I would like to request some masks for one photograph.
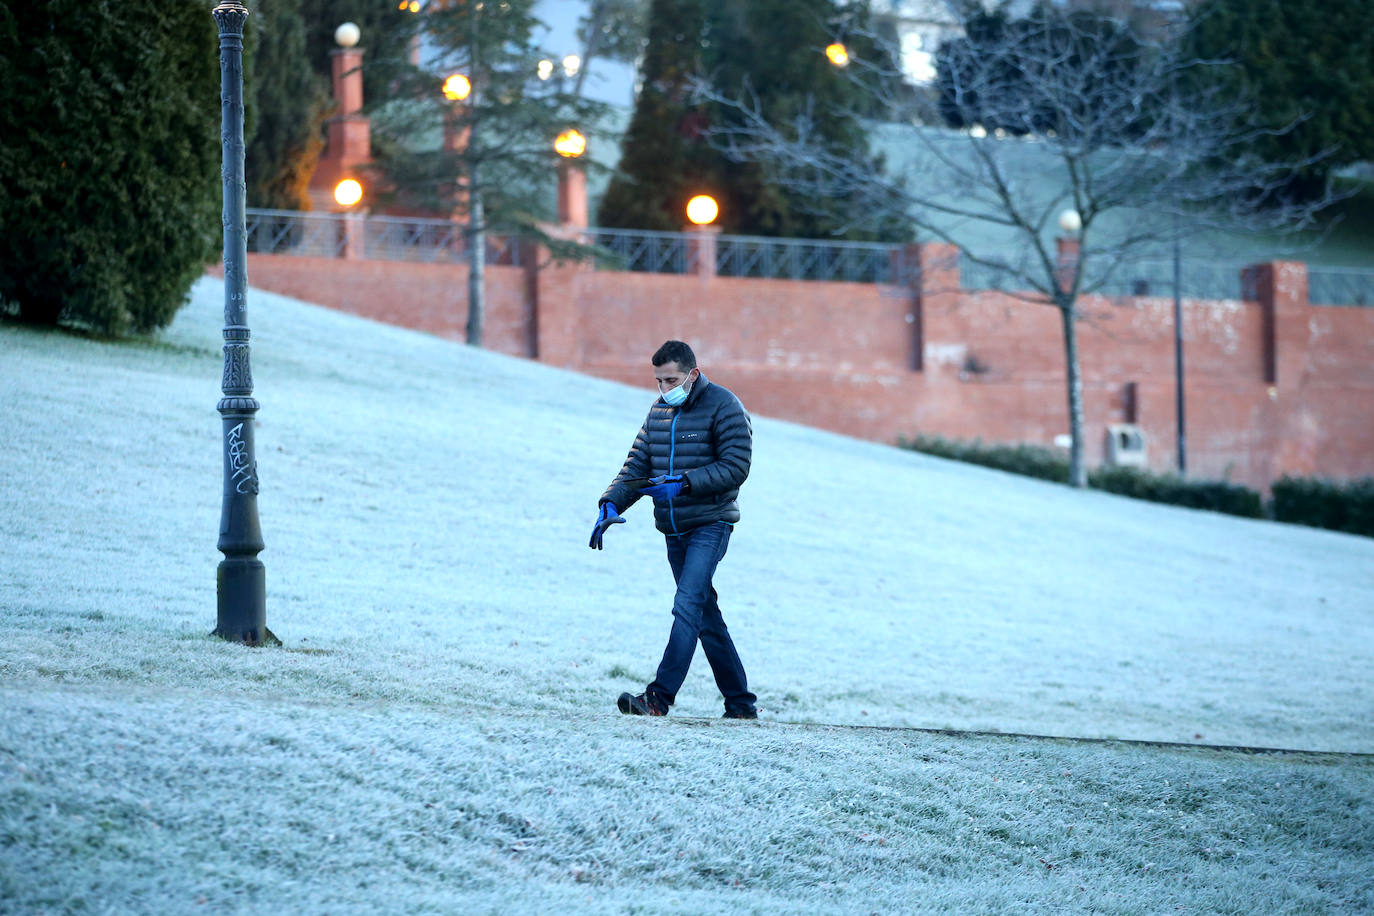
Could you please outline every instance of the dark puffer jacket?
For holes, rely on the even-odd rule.
[[[599,502],[611,502],[623,513],[641,497],[637,490],[625,483],[630,479],[682,473],[688,488],[674,500],[654,499],[655,525],[664,534],[677,534],[719,521],[734,523],[741,519],[737,501],[739,488],[749,474],[752,450],[752,424],[740,400],[726,388],[713,384],[702,374],[692,388],[684,404],[673,408],[660,398],[650,410],[622,468]]]

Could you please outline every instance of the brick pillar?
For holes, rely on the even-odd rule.
[[[551,262],[547,246],[532,246],[529,258],[523,262],[526,273],[526,292],[532,310],[533,338],[531,356],[543,363],[570,369],[582,369],[584,361],[581,338],[582,317],[578,304],[580,279],[583,274],[594,269],[590,261]],[[553,237],[575,238],[581,233],[573,226],[545,226],[546,231]]]
[[[1281,390],[1296,388],[1308,360],[1308,281],[1306,264],[1299,262],[1272,262],[1248,267],[1243,271],[1243,284],[1248,296],[1257,301],[1262,310],[1265,383]]]
[[[343,258],[351,260],[361,260],[366,258],[365,241],[366,224],[364,213],[357,211],[352,211],[344,214],[342,231],[344,235],[343,243]]]
[[[557,205],[558,219],[561,224],[581,229],[588,228],[589,222],[586,173],[584,169],[571,159],[562,159],[558,167],[558,192]]]
[[[926,344],[939,340],[938,314],[953,308],[959,302],[961,282],[958,247],[945,243],[927,243],[919,246],[919,273],[914,282],[919,283],[919,302],[914,323],[919,330],[919,351],[913,360],[913,365],[919,372],[925,369],[924,352]]]
[[[332,91],[338,113],[327,122],[327,143],[309,185],[310,196],[319,210],[339,210],[333,198],[333,190],[338,181],[348,177],[365,180],[365,166],[371,160],[370,139],[370,120],[360,113],[363,103],[362,61],[364,50],[356,47],[343,47],[331,51]]]
[[[1080,256],[1080,240],[1076,237],[1061,236],[1056,239],[1057,258],[1056,267],[1056,281],[1062,291],[1066,292],[1072,287]]]
[[[711,225],[699,226],[694,225],[686,228],[687,238],[687,272],[701,277],[704,282],[716,277],[716,256],[719,228]]]
[[[892,252],[891,265],[894,282],[907,290],[909,306],[906,321],[909,326],[911,345],[909,367],[912,371],[921,372],[924,368],[924,343],[921,258],[922,246],[912,243]]]

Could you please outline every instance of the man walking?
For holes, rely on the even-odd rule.
[[[626,521],[620,514],[645,495],[653,498],[656,527],[665,535],[668,558],[677,586],[673,606],[673,624],[656,677],[641,694],[622,693],[617,704],[623,714],[665,716],[684,682],[699,639],[725,702],[725,718],[757,719],[756,696],[748,691],[746,675],[720,611],[712,579],[740,515],[736,498],[749,472],[752,449],[752,423],[738,398],[724,387],[710,383],[697,366],[695,355],[686,343],[674,340],[664,343],[651,357],[660,398],[653,404],[621,470],[599,501],[599,515],[588,546],[602,550],[604,533],[612,525]]]

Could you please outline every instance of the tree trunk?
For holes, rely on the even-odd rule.
[[[477,169],[475,163],[471,170],[469,209],[470,226],[468,235],[469,257],[467,343],[478,348],[482,345],[484,310],[485,278],[485,240],[484,211],[481,194],[477,190]]]
[[[1066,366],[1071,444],[1070,453],[1069,484],[1074,487],[1087,487],[1087,476],[1083,454],[1083,414],[1082,381],[1078,355],[1076,332],[1076,312],[1072,301],[1058,303],[1062,319]]]

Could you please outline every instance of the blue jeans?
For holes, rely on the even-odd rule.
[[[755,710],[756,696],[748,691],[746,675],[720,611],[712,581],[717,566],[726,553],[732,529],[728,523],[716,522],[679,535],[666,537],[668,558],[677,586],[673,608],[673,625],[655,680],[646,688],[648,696],[666,706],[671,706],[685,679],[699,639],[728,710],[745,712]]]

